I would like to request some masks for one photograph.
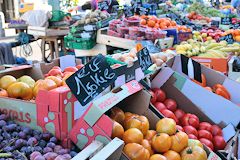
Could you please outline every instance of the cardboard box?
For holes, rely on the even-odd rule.
[[[192,59],[207,67],[223,73],[226,74],[228,73],[228,63],[231,57],[230,55],[228,58],[208,58],[196,57],[192,57]]]
[[[233,66],[235,58],[235,56],[233,56],[228,63],[228,69],[229,67],[228,73],[228,77],[233,80],[237,80],[240,76],[240,72],[238,72],[234,71]]]
[[[114,107],[119,107],[125,112],[130,112],[145,116],[148,118],[150,125],[150,129],[154,129],[157,122],[162,118],[163,118],[161,114],[150,104],[150,95],[147,91],[143,90],[142,86],[136,81],[132,81],[118,88],[107,94],[100,99],[96,100],[90,105],[88,109],[84,114],[78,121],[72,130],[70,134],[71,140],[81,149],[87,147],[92,141],[97,140],[105,144],[109,143],[112,132],[113,121],[107,116],[107,111]],[[209,156],[209,160],[213,160],[212,155],[218,159],[216,160],[221,160],[216,154],[212,152],[205,148]],[[128,159],[124,152],[121,159]]]

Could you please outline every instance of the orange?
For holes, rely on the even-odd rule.
[[[151,20],[148,21],[148,26],[150,27],[154,27],[155,25],[155,21]]]
[[[141,25],[146,25],[147,23],[148,22],[144,19],[143,18],[140,22]]]
[[[170,150],[163,154],[163,157],[164,155],[167,159],[168,160],[181,160],[181,156],[179,155],[180,154],[174,151]]]
[[[154,28],[158,29],[160,26],[157,22],[154,27]]]
[[[171,26],[176,26],[177,25],[175,21],[171,21]]]
[[[240,35],[239,35],[235,37],[235,40],[238,42],[240,42]]]

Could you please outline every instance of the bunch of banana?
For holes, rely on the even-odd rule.
[[[186,56],[190,57],[195,56],[209,58],[225,58],[229,56],[229,54],[233,53],[237,54],[240,53],[240,44],[238,43],[229,44],[225,41],[217,42],[214,40],[209,40],[205,42],[199,42],[192,39],[187,40],[189,41],[185,41],[181,43],[182,44],[176,46],[176,53],[185,55]]]

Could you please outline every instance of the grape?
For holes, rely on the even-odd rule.
[[[44,158],[45,156],[46,160],[55,160],[55,158],[59,155],[53,152],[49,152],[45,154],[44,153]]]
[[[24,139],[26,139],[27,136],[25,135],[27,134],[21,131],[20,133],[19,131],[18,137]]]
[[[34,149],[32,147],[28,146],[25,151],[25,154],[28,156],[32,153]]]
[[[32,146],[36,145],[38,142],[36,138],[34,137],[32,137],[28,139],[27,144],[27,145]]]
[[[47,144],[47,142],[43,140],[40,140],[38,144],[40,147],[44,148]]]
[[[22,130],[25,134],[30,135],[32,134],[32,130],[28,127],[24,127],[23,129],[22,127]]]
[[[72,157],[68,154],[65,154],[61,156],[65,158],[65,160],[71,160]]]
[[[57,144],[54,148],[54,152],[58,153],[58,150],[59,152],[62,148],[62,146],[58,145]]]
[[[1,135],[0,137],[0,142],[4,139]]]
[[[5,132],[3,132],[2,135],[4,139],[10,139],[11,137],[11,135],[9,133]]]
[[[60,155],[56,157],[55,160],[65,160],[65,158],[61,155]]]
[[[43,149],[39,146],[35,146],[34,149],[34,151],[37,151],[42,153],[43,151]]]
[[[18,137],[18,132],[14,132],[10,135],[13,137]]]
[[[76,156],[78,153],[74,151],[71,151],[70,154],[72,158]]]
[[[46,141],[49,141],[51,137],[51,134],[49,133],[43,133],[42,135],[42,139]]]
[[[10,124],[6,126],[5,129],[6,131],[10,132],[14,131],[17,126],[16,124]]]
[[[39,155],[41,155],[41,153],[36,151],[34,151],[30,156],[30,160],[34,160],[36,156],[37,157]]]
[[[26,145],[26,141],[22,139],[19,139],[15,141],[15,146],[16,148],[20,148],[25,145]]]
[[[6,121],[2,120],[0,120],[0,127],[2,127],[6,125],[7,124]]]
[[[47,160],[41,155],[39,155],[35,157],[34,160]]]
[[[56,145],[54,143],[50,142],[47,144],[47,147],[49,147],[53,149],[54,149],[54,148]]]
[[[7,152],[11,152],[15,149],[13,147],[9,146],[6,147],[2,149],[4,150],[2,151]]]
[[[58,151],[56,151],[57,154],[62,155],[67,154],[69,151],[66,149],[61,149]]]
[[[49,152],[53,152],[53,149],[49,147],[45,147],[43,150],[43,154],[45,154]]]
[[[7,123],[8,125],[13,124],[15,124],[15,122],[13,121],[7,121]]]
[[[33,135],[40,135],[41,133],[41,132],[37,130],[33,130]]]
[[[1,114],[0,116],[0,120],[6,120],[7,118],[8,117],[4,114]]]
[[[34,136],[38,141],[42,139],[41,138],[39,135],[34,135]]]
[[[51,137],[50,140],[50,142],[57,143],[57,138],[55,137]]]

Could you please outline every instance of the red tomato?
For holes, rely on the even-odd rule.
[[[191,134],[196,135],[194,136],[198,137],[198,133],[196,129],[194,127],[190,126],[184,126],[183,128],[185,133],[189,134],[187,135]]]
[[[201,122],[199,125],[199,130],[207,130],[207,131],[211,132],[212,125],[210,123],[206,122]]]
[[[166,98],[166,95],[164,91],[160,89],[157,88],[153,89],[153,90],[157,98],[157,101],[160,102],[164,102]]]
[[[151,94],[151,102],[152,104],[156,103],[157,99],[157,98],[154,92],[150,90],[149,89],[149,93]]]
[[[175,115],[179,120],[183,118],[185,114],[185,112],[183,110],[179,109],[177,109],[174,113]]]
[[[198,139],[195,135],[191,134],[189,134],[188,137],[189,139],[193,139],[198,140]]]
[[[155,106],[157,110],[161,112],[162,110],[167,109],[165,105],[161,102],[157,102],[153,105]]]
[[[202,138],[200,139],[199,140],[199,141],[208,147],[213,151],[214,149],[213,143],[207,139],[203,138]]]
[[[176,127],[178,131],[180,131],[184,132],[184,130],[181,126],[177,125]]]
[[[198,133],[198,138],[205,138],[211,141],[212,141],[213,137],[211,133],[209,131],[205,130],[199,130]]]
[[[78,65],[76,67],[78,70],[84,67],[84,65],[82,64]]]
[[[211,129],[211,132],[213,136],[218,136],[216,135],[221,136],[223,135],[222,130],[219,126],[215,125],[213,125]]]
[[[175,101],[172,99],[166,99],[164,102],[164,103],[167,108],[168,109],[172,111],[173,112],[175,112],[177,109],[177,105],[176,101]]]
[[[63,72],[75,72],[79,70],[75,67],[66,67]]]
[[[199,119],[196,115],[192,114],[188,114],[190,113],[186,114],[185,115],[181,120],[182,125],[185,126],[189,126],[189,125],[194,127],[194,128],[198,129],[199,125]]]
[[[221,136],[215,136],[213,139],[214,150],[215,148],[216,152],[218,150],[222,150],[226,147],[226,143],[223,137]]]
[[[169,109],[165,109],[160,112],[165,116],[165,117],[173,119],[178,125],[179,120],[178,122],[178,120],[172,111],[168,110]]]

